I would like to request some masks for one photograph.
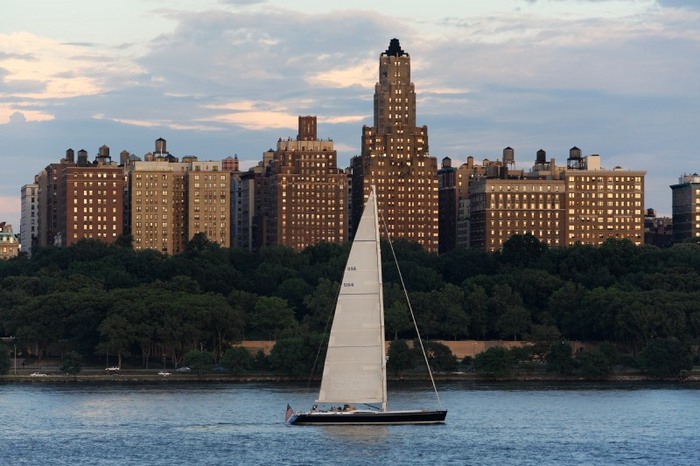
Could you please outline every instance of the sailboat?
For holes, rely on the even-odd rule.
[[[447,413],[441,406],[439,410],[405,410],[391,411],[388,407],[382,273],[377,197],[373,185],[355,235],[345,269],[332,323],[320,389],[316,402],[334,407],[321,409],[315,404],[310,411],[294,411],[288,404],[285,416],[286,423],[292,425],[345,425],[370,424],[377,425],[400,424],[443,424]],[[440,400],[428,365],[431,380],[439,405]],[[362,404],[367,408],[357,408]]]

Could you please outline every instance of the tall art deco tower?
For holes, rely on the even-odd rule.
[[[352,231],[354,232],[371,185],[376,185],[380,210],[392,239],[402,238],[419,244],[428,251],[437,251],[438,241],[438,204],[437,159],[428,155],[428,126],[416,127],[416,97],[414,85],[411,81],[410,56],[402,50],[398,39],[392,39],[387,50],[379,56],[379,82],[375,85],[374,104],[374,126],[363,126],[361,155],[352,158]],[[385,226],[379,225],[383,233]]]

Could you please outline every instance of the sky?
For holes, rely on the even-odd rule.
[[[600,154],[603,169],[646,170],[645,208],[655,208],[658,215],[671,215],[671,189],[682,175],[700,172],[700,49],[700,0],[433,0],[426,2],[352,0],[117,0],[1,0],[0,9],[0,219],[20,228],[20,189],[48,164],[58,162],[69,148],[87,150],[91,161],[105,143],[116,161],[122,149],[141,157],[162,137],[174,156],[196,155],[200,160],[218,160],[237,154],[243,168],[253,167],[280,138],[296,137],[298,115],[317,115],[319,139],[333,139],[341,169],[360,151],[361,127],[373,124],[373,88],[378,79],[378,57],[395,37],[410,56],[417,99],[417,124],[428,126],[430,155],[460,164],[472,155],[477,162],[502,158],[503,147],[515,148],[516,168],[530,169],[540,148],[559,165],[565,165],[570,147],[578,146],[584,155]]]

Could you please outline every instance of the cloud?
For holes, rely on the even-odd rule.
[[[306,78],[309,85],[317,87],[330,87],[334,88],[341,87],[359,86],[365,88],[370,88],[376,81],[376,77],[372,75],[376,69],[376,60],[368,60],[362,63],[349,67],[340,65],[334,69],[320,71]]]
[[[129,82],[125,77],[137,72],[137,66],[105,50],[94,50],[98,48],[94,43],[65,43],[27,32],[14,32],[0,35],[0,118],[0,125],[7,124],[17,125],[26,122],[44,122],[53,120],[58,113],[67,114],[61,110],[69,107],[64,106],[64,101],[71,101],[71,107],[76,99],[99,95],[109,91],[110,87],[120,81]],[[84,53],[89,47],[90,53]]]
[[[121,43],[111,46],[87,38],[68,43],[24,32],[0,36],[0,124],[0,139],[5,147],[21,148],[27,153],[13,163],[14,173],[0,173],[0,187],[18,193],[17,179],[29,181],[38,169],[60,158],[67,147],[88,147],[91,152],[105,143],[117,151],[125,148],[139,155],[152,149],[153,140],[163,136],[174,154],[197,154],[207,159],[237,154],[251,162],[279,139],[295,135],[298,115],[318,115],[319,137],[333,138],[342,167],[359,151],[362,124],[372,124],[374,84],[377,80],[377,59],[392,37],[397,37],[412,59],[412,79],[417,89],[418,125],[428,124],[431,154],[439,158],[448,155],[463,162],[469,154],[479,159],[500,157],[503,146],[514,146],[518,163],[530,166],[539,147],[563,164],[571,146],[577,145],[587,153],[600,153],[605,165],[650,170],[650,201],[663,212],[670,211],[670,199],[661,196],[683,171],[697,171],[697,161],[688,148],[698,146],[698,116],[689,110],[700,107],[700,62],[687,58],[700,55],[700,12],[652,6],[651,2],[608,2],[605,9],[617,12],[606,17],[595,14],[593,5],[582,15],[545,15],[534,5],[477,16],[463,5],[418,21],[374,11],[334,11],[328,14],[309,14],[272,8],[230,8],[256,2],[225,2],[221,10],[193,12],[179,10],[157,11],[159,21],[175,26],[146,43]],[[563,8],[588,2],[558,2]],[[659,5],[680,6],[680,2],[663,1]],[[674,154],[673,164],[658,162]],[[4,149],[3,162],[13,153]]]
[[[33,104],[25,102],[8,103],[6,104],[0,102],[0,124],[20,124],[30,121],[34,122],[49,121],[55,118],[53,115],[42,110],[32,109]]]
[[[10,52],[6,52],[0,51],[0,60],[8,60],[13,59],[31,61],[36,61],[36,56],[29,54],[21,54]]]
[[[700,9],[700,3],[696,0],[656,0],[659,5],[665,7],[687,8],[690,9]]]
[[[96,80],[79,72],[89,68],[89,62],[82,60],[72,60],[71,56],[75,54],[75,46],[64,44],[26,32],[17,32],[8,34],[0,34],[0,51],[4,55],[0,59],[0,67],[4,68],[5,72],[3,79],[5,89],[0,95],[13,95],[17,97],[42,99],[51,98],[65,98],[98,93],[100,88]],[[68,68],[77,71],[72,77],[61,76]],[[31,90],[27,89],[27,83],[34,83]]]
[[[246,6],[262,4],[266,3],[266,0],[220,0],[221,4],[237,6]]]
[[[107,120],[126,125],[148,128],[168,129],[178,131],[221,131],[224,129],[220,127],[215,127],[190,123],[191,124],[185,124],[171,121],[166,119],[154,120],[144,120],[120,118],[111,118],[103,114],[96,114],[93,118],[97,120]]]
[[[298,123],[298,115],[277,111],[248,111],[240,113],[227,113],[218,115],[212,118],[212,121],[227,123],[236,125],[249,130],[254,130],[274,128],[296,128]]]
[[[388,40],[380,17],[370,21],[360,12],[346,12],[330,15],[307,15],[291,12],[263,12],[233,13],[224,11],[186,12],[170,12],[165,13],[179,22],[172,32],[161,34],[149,43],[150,52],[136,58],[132,67],[138,71],[127,76],[104,74],[101,81],[103,88],[99,99],[81,99],[66,110],[75,116],[85,113],[125,124],[144,127],[199,128],[209,131],[237,128],[259,130],[277,128],[296,129],[298,114],[324,115],[334,124],[360,121],[370,114],[371,88],[376,80],[376,51],[368,58],[366,48],[372,36],[381,37],[381,44]],[[339,48],[314,32],[328,27],[350,47]],[[94,64],[102,57],[98,54],[85,56]],[[139,115],[135,117],[133,108],[139,108]]]

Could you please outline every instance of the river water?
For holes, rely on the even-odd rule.
[[[441,403],[448,409],[447,424],[432,426],[378,426],[290,427],[282,423],[287,402],[298,408],[308,408],[316,394],[301,386],[278,384],[95,384],[0,384],[0,465],[279,465],[570,465],[575,464],[700,465],[700,387],[663,384],[499,384],[459,382],[440,385]],[[392,409],[436,407],[432,394],[425,386],[390,386]]]

